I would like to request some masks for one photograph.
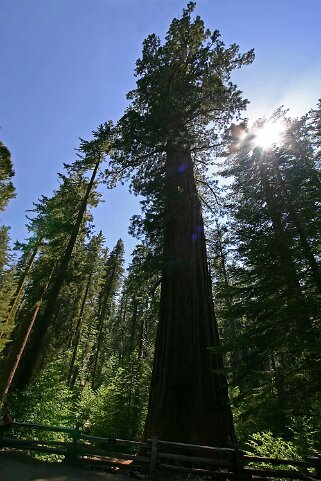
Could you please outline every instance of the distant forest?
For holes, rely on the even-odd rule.
[[[92,139],[80,141],[74,161],[67,159],[52,197],[42,196],[27,215],[29,238],[10,247],[10,226],[0,226],[0,395],[2,411],[12,410],[17,420],[64,426],[79,423],[94,435],[143,440],[155,435],[164,440],[219,446],[239,446],[262,455],[299,457],[321,449],[321,243],[321,101],[301,118],[289,118],[285,106],[251,126],[245,117],[247,101],[231,79],[232,71],[254,62],[254,51],[241,53],[237,44],[225,46],[217,30],[210,31],[195,13],[193,1],[173,20],[163,43],[154,33],[144,40],[141,58],[136,62],[136,88],[127,95],[131,103],[118,122],[107,121],[93,132]],[[130,186],[131,191],[141,197],[142,214],[133,217],[128,231],[138,239],[127,270],[124,266],[124,244],[121,238],[110,251],[106,246],[105,233],[96,231],[92,211],[100,201],[99,186],[114,189],[120,182]],[[13,163],[8,146],[0,143],[0,211],[4,211],[15,194]],[[112,226],[106,225],[106,238]]]

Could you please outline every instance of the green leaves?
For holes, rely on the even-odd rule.
[[[105,382],[96,392],[87,387],[82,392],[78,407],[81,419],[90,423],[92,434],[100,436],[130,439],[137,439],[141,436],[147,404],[150,369],[147,363],[141,359],[137,359],[134,354],[122,367],[113,356],[106,365],[105,374]]]
[[[275,436],[269,431],[264,431],[252,434],[250,438],[247,443],[249,450],[245,452],[250,455],[257,455],[263,457],[269,457],[273,458],[286,459],[299,460],[300,458],[296,447],[292,441],[286,441],[280,437]],[[261,466],[269,466],[275,469],[275,465],[261,464]],[[279,467],[284,469],[289,468],[289,466],[285,465]]]

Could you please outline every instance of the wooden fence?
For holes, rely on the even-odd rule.
[[[321,480],[321,454],[316,454],[305,460],[294,460],[249,456],[237,448],[227,448],[204,446],[163,441],[156,438],[144,442],[106,438],[93,436],[83,433],[79,426],[72,428],[55,427],[35,424],[14,422],[9,429],[0,429],[0,450],[5,448],[59,455],[64,456],[67,462],[76,462],[109,469],[118,468],[126,471],[143,473],[148,481],[154,481],[161,478],[171,479],[178,474],[182,474],[194,479],[211,476],[213,480],[257,481],[270,479],[275,480]],[[62,433],[65,440],[60,441],[41,439],[35,439],[37,432]]]

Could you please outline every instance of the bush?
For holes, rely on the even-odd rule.
[[[140,437],[142,433],[143,425],[146,415],[148,395],[148,383],[150,376],[150,370],[144,361],[133,357],[124,367],[116,367],[116,364],[111,369],[112,359],[106,370],[106,381],[97,391],[93,391],[90,387],[85,387],[82,393],[78,408],[83,422],[91,426],[91,434],[99,436],[115,438],[136,439]]]
[[[74,412],[74,394],[65,381],[61,377],[61,366],[59,362],[53,362],[44,369],[28,386],[23,392],[17,394],[12,400],[14,415],[17,420],[21,422],[28,422],[47,425],[71,427],[75,426],[76,420],[76,416]]]
[[[300,459],[297,448],[294,443],[290,441],[286,441],[280,437],[276,437],[269,431],[265,431],[252,434],[246,444],[249,448],[246,454],[252,455],[256,455],[264,457],[278,458],[283,459],[290,459],[295,460]]]

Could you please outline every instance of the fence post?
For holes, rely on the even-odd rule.
[[[311,456],[307,457],[307,459],[311,464],[315,470],[317,476],[318,477],[316,478],[321,480],[321,453],[316,453],[316,452]]]
[[[317,462],[316,471],[317,476],[321,479],[321,453],[316,453]]]
[[[149,481],[156,481],[157,477],[156,467],[157,459],[157,446],[158,438],[157,436],[153,436],[152,441],[151,451],[150,468],[149,477]]]
[[[237,444],[235,446],[234,444],[235,460],[235,473],[237,477],[238,480],[248,480],[249,478],[248,474],[244,472],[243,467],[243,451],[240,451]]]
[[[77,421],[75,428],[75,429],[72,434],[72,440],[71,444],[67,448],[66,456],[65,457],[66,461],[72,463],[76,461],[77,459],[77,444],[78,440],[80,437],[80,425]]]

